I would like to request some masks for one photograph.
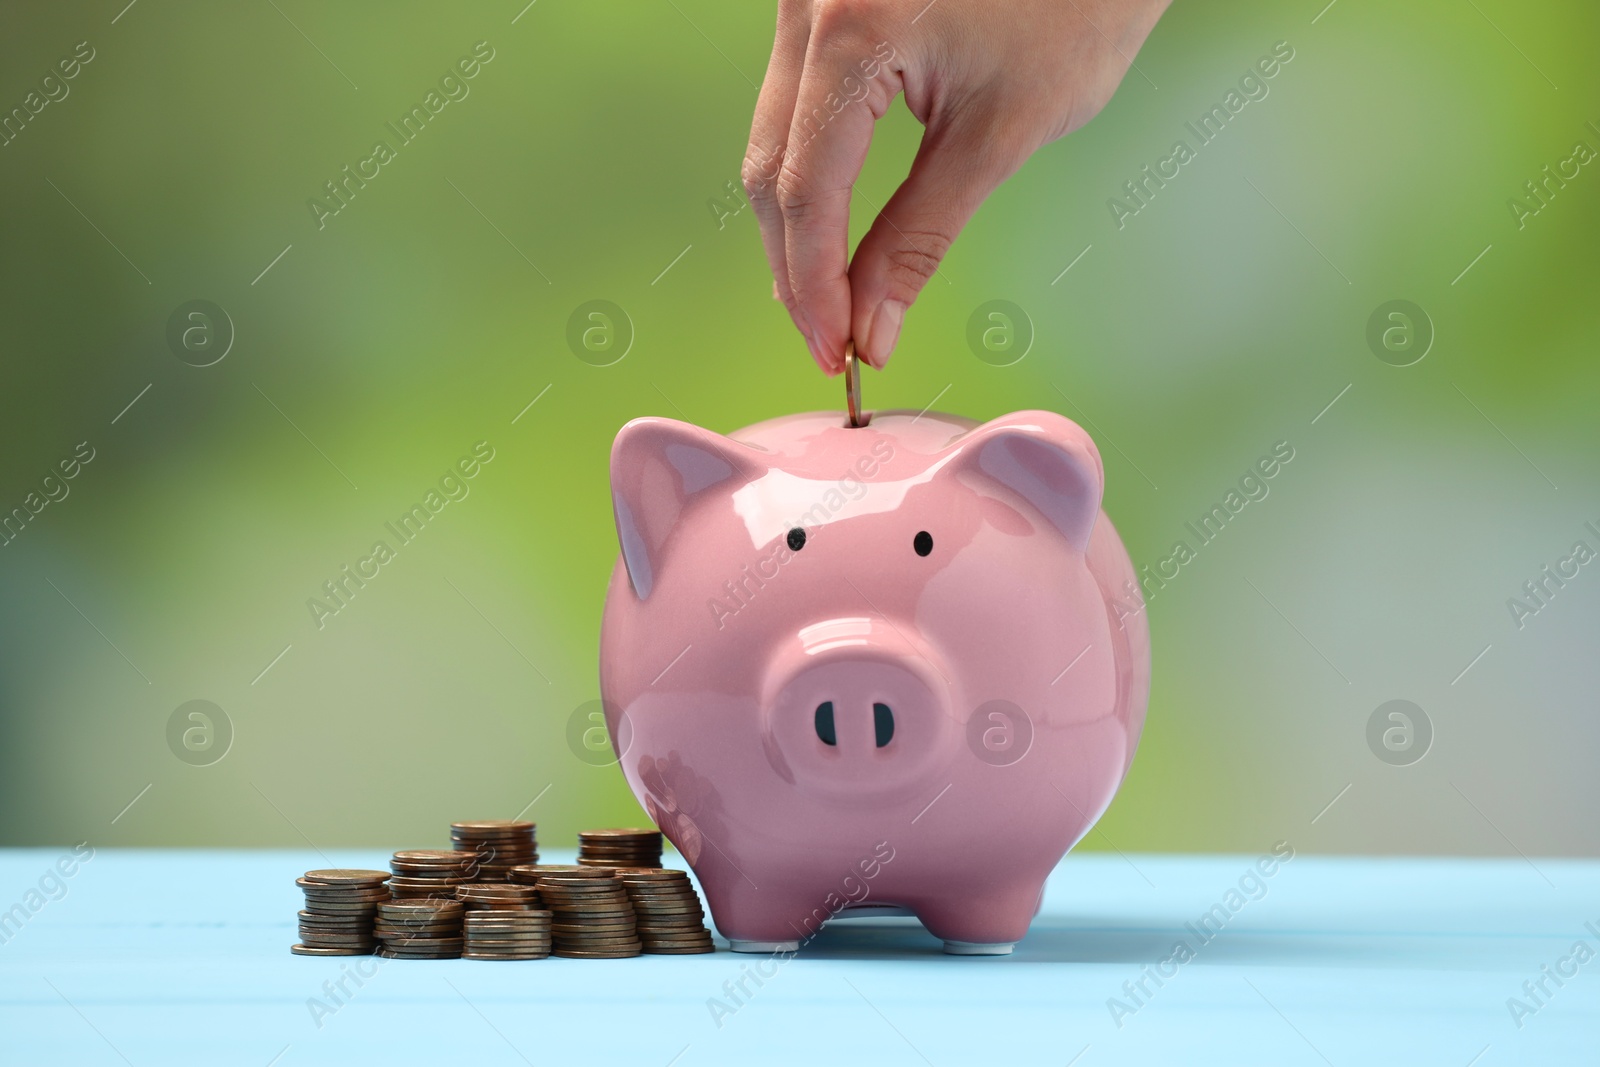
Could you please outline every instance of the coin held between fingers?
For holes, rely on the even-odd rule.
[[[860,361],[855,352],[854,342],[850,341],[846,346],[844,361],[844,373],[848,419],[848,425],[854,429],[866,425],[862,416],[861,405]]]

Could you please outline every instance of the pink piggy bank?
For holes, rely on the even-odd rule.
[[[621,555],[611,579],[602,627],[600,685],[608,726],[627,781],[642,805],[695,870],[720,931],[738,951],[794,951],[827,920],[847,911],[909,911],[954,954],[1006,954],[1027,931],[1049,872],[1104,812],[1132,763],[1150,689],[1148,628],[1132,565],[1101,505],[1104,473],[1098,450],[1082,428],[1053,412],[1025,411],[984,423],[936,413],[881,412],[854,429],[837,413],[800,414],[762,422],[726,437],[670,418],[642,418],[625,425],[614,442],[610,470]]]

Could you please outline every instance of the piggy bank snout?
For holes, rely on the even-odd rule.
[[[914,731],[935,701],[933,694],[903,665],[892,661],[861,658],[817,666],[794,680],[781,700],[787,713],[792,712],[801,721],[807,720],[816,738],[824,747],[858,751],[891,748],[895,739],[898,720],[912,720],[907,726]]]
[[[815,627],[799,645],[780,650],[770,667],[764,711],[769,750],[783,775],[803,790],[827,796],[853,797],[894,792],[918,779],[949,745],[951,720],[946,686],[930,656],[881,622],[848,619],[851,631],[816,640]]]

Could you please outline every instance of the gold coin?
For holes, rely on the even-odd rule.
[[[329,885],[378,886],[388,878],[388,872],[360,869],[325,869],[305,872],[304,880]]]
[[[560,881],[552,877],[542,878],[537,888],[540,894],[544,896],[579,898],[595,897],[606,898],[627,899],[626,892],[620,884],[612,880],[568,881]]]
[[[318,922],[333,925],[363,923],[370,924],[376,916],[375,908],[364,909],[359,911],[351,910],[325,911],[318,908],[307,908],[297,914],[305,921]]]
[[[308,895],[315,895],[335,899],[360,899],[381,894],[384,888],[382,884],[344,886],[336,884],[319,882],[301,876],[294,881]]]
[[[613,897],[619,899],[627,899],[627,895],[623,887],[614,881],[593,880],[586,882],[577,881],[569,882],[558,881],[551,878],[541,879],[537,888],[540,895],[577,898],[582,897]]]
[[[371,950],[363,947],[355,947],[320,945],[309,945],[302,943],[290,945],[290,950],[293,954],[307,956],[341,956],[372,955]]]
[[[624,882],[657,883],[688,883],[688,872],[674,869],[640,867],[618,869],[616,873]]]
[[[461,936],[451,937],[411,938],[394,941],[386,941],[385,945],[390,948],[409,951],[442,951],[459,950],[464,941]]]
[[[858,428],[865,425],[862,415],[861,398],[861,376],[858,357],[855,352],[853,340],[847,342],[844,361],[844,381],[846,392],[848,423],[851,428]]]
[[[557,932],[552,932],[552,939],[555,943],[572,946],[579,945],[620,945],[638,942],[640,938],[634,931],[586,935],[564,934]]]
[[[429,914],[459,916],[464,910],[461,902],[446,898],[388,901],[377,905],[378,914],[386,917],[399,918],[425,916]]]
[[[699,907],[699,897],[691,893],[646,893],[634,894],[630,893],[628,899],[634,903],[634,907]]]
[[[646,891],[630,891],[627,897],[637,905],[644,906],[699,906],[700,898],[692,892]]]
[[[617,866],[640,867],[660,867],[660,862],[646,862],[652,858],[658,858],[662,852],[661,846],[639,846],[631,844],[622,845],[589,843],[581,843],[579,851],[580,865],[582,857],[611,857],[618,861]],[[628,863],[621,862],[630,859],[639,861]]]
[[[302,930],[298,932],[302,943],[309,945],[328,945],[346,947],[373,947],[377,939],[370,935],[328,934],[316,931]]]
[[[616,876],[612,868],[577,865],[571,869],[555,871],[541,870],[539,879],[541,886],[546,884],[563,885],[579,885],[594,882],[616,882]]]
[[[709,939],[709,932],[702,928],[698,930],[672,931],[638,931],[641,939],[649,941],[675,941],[704,940]]]
[[[505,884],[487,884],[475,883],[458,887],[457,897],[463,901],[474,900],[494,901],[498,900],[522,902],[531,901],[537,898],[537,890],[533,887]]]

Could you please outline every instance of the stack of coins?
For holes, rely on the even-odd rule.
[[[388,882],[394,900],[437,897],[453,900],[456,888],[474,880],[477,854],[469,851],[406,850],[394,852],[391,862],[392,876]]]
[[[537,889],[531,885],[490,882],[481,882],[457,887],[456,896],[464,905],[467,912],[481,911],[520,912],[539,910],[539,898]]]
[[[539,876],[537,889],[547,908],[553,913],[551,929],[554,955],[567,958],[621,958],[639,955],[642,948],[638,935],[634,909],[622,884],[608,868],[586,868],[572,871],[543,873]]]
[[[301,955],[328,956],[368,955],[374,950],[374,918],[377,907],[390,896],[385,884],[389,876],[383,871],[348,869],[311,870],[295,881],[304,891],[306,908],[298,913],[300,942],[291,946],[291,952]]]
[[[506,907],[467,911],[463,919],[464,945],[461,955],[464,959],[489,960],[526,960],[547,958],[552,951],[552,912],[544,910],[517,910]]]
[[[579,832],[579,866],[660,868],[662,853],[662,836],[660,830],[630,829],[604,829]]]
[[[377,954],[386,958],[409,959],[447,959],[460,957],[463,950],[463,905],[460,901],[435,898],[418,898],[378,903],[374,932],[381,945]]]
[[[621,869],[616,872],[636,912],[638,931],[644,954],[688,954],[712,952],[715,948],[709,931],[703,924],[704,912],[686,872],[676,869]]]
[[[506,882],[513,866],[538,863],[534,822],[510,820],[477,820],[451,823],[452,846],[455,850],[475,853],[477,860],[474,880],[489,882]]]

